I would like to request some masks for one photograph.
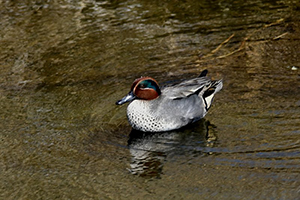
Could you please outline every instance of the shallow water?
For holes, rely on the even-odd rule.
[[[0,116],[1,120],[0,127],[0,195],[1,199],[237,199],[298,199],[300,194],[300,90],[299,86],[300,46],[299,1],[293,1],[195,1],[180,2],[176,1],[134,1],[0,1]],[[224,88],[216,97],[208,115],[202,120],[181,130],[156,134],[145,134],[132,131],[126,120],[126,106],[116,106],[115,102],[127,93],[133,80],[142,75],[153,76],[161,85],[197,76],[204,69],[208,69],[211,77],[215,79],[224,78]]]

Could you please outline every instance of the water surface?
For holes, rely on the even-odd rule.
[[[299,1],[293,1],[191,1],[123,1],[0,1],[0,119],[0,167],[1,171],[0,197],[4,199],[298,199],[300,190],[300,116],[299,59],[300,46]],[[224,88],[216,97],[208,115],[197,123],[176,131],[156,134],[144,134],[132,130],[126,119],[126,106],[116,106],[115,102],[127,93],[133,80],[142,75],[152,76],[162,85],[196,76],[205,68],[213,79],[224,78]]]

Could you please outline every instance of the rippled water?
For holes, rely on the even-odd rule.
[[[0,153],[0,199],[241,199],[298,199],[300,194],[300,90],[299,86],[300,48],[299,1],[186,1],[99,1],[5,1],[0,1]],[[196,76],[205,68],[209,70],[209,77],[224,79],[224,88],[216,97],[208,115],[200,122],[176,131],[154,134],[148,134],[132,131],[126,119],[126,106],[117,107],[114,103],[127,93],[133,80],[142,75],[152,76],[162,85]]]

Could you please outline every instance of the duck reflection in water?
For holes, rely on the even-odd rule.
[[[150,178],[159,178],[163,172],[163,164],[168,160],[181,158],[200,156],[205,154],[202,150],[206,147],[212,147],[216,138],[214,131],[214,126],[204,119],[203,119],[198,122],[176,131],[156,133],[147,133],[138,131],[133,129],[129,135],[128,146],[132,157],[129,171],[133,174]]]

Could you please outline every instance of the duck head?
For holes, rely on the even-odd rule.
[[[115,103],[118,105],[120,105],[131,101],[135,99],[150,100],[156,99],[161,93],[160,89],[156,80],[150,77],[142,77],[135,80],[132,85],[131,88],[130,92],[124,97],[120,100]]]

